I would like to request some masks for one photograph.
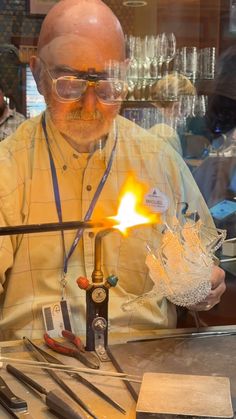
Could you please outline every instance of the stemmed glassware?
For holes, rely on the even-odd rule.
[[[128,100],[148,100],[152,99],[152,84],[158,79],[162,77],[162,68],[164,63],[166,63],[166,71],[169,72],[169,65],[176,53],[176,39],[174,33],[161,33],[157,35],[148,35],[142,38],[131,35],[126,35],[127,56],[129,59],[129,64],[127,72],[128,86]]]
[[[156,79],[161,78],[162,74],[162,67],[163,63],[166,58],[167,54],[167,39],[165,33],[160,33],[162,34],[158,34],[155,38],[154,45],[154,54],[153,58],[151,62],[150,70],[151,76],[152,77]]]
[[[141,100],[142,98],[142,91],[143,75],[144,77],[143,71],[142,52],[142,42],[140,37],[136,37],[135,39],[134,54],[137,64],[137,71],[134,89],[134,99],[137,100]]]
[[[167,40],[165,32],[157,35],[157,48],[158,66],[158,78],[161,78],[162,76],[162,67],[164,62],[165,62],[167,55]]]
[[[150,76],[151,78],[150,72],[150,68],[152,52],[151,38],[150,36],[146,36],[141,40],[142,44],[142,52],[143,72],[143,80],[142,93],[142,97],[145,101],[146,100],[150,99]]]
[[[166,48],[166,55],[164,58],[166,69],[166,73],[170,72],[169,71],[169,65],[172,60],[175,56],[176,52],[176,38],[173,32],[170,33],[164,33],[163,35],[166,40],[167,41],[165,41],[167,45]]]
[[[126,42],[127,54],[129,61],[129,63],[127,71],[128,93],[128,99],[133,101],[134,97],[134,92],[135,84],[138,78],[138,63],[135,54],[135,37],[131,35],[127,35],[129,36],[126,36]]]

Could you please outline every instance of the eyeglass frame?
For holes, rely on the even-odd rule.
[[[86,91],[89,86],[96,86],[97,83],[102,80],[107,81],[115,80],[126,83],[124,81],[117,78],[107,78],[107,74],[106,72],[102,72],[98,74],[97,73],[93,73],[94,69],[88,69],[89,72],[85,74],[84,78],[79,78],[73,75],[67,76],[61,76],[57,78],[53,78],[47,66],[47,65],[44,60],[40,57],[38,57],[40,61],[41,61],[46,72],[49,76],[52,81],[52,88],[58,99],[61,103],[71,103],[77,101],[78,101],[82,98]],[[83,81],[87,81],[87,83],[85,91],[77,98],[71,99],[67,99],[60,96],[57,91],[56,85],[58,80],[61,79],[65,79],[68,78],[72,78]],[[96,94],[96,96],[99,102],[108,106],[115,105],[118,103],[123,101],[123,99],[117,100],[115,100],[111,103],[107,102],[103,100]]]

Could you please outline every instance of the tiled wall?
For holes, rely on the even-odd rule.
[[[0,0],[0,82],[3,86],[6,94],[8,96],[15,102],[16,107],[20,112],[22,109],[22,92],[24,88],[22,85],[22,67],[19,61],[17,48],[11,47],[12,43],[12,37],[36,37],[39,32],[41,26],[42,20],[41,18],[33,18],[29,16],[26,11],[26,0]]]
[[[33,18],[27,15],[26,8],[26,0],[0,0],[0,44],[7,43],[11,43],[11,36],[27,36],[31,37],[33,36],[37,36],[41,26],[42,20],[41,18]]]
[[[11,43],[11,36],[33,37],[38,35],[42,22],[42,18],[29,16],[26,10],[27,0],[0,0],[0,44]],[[123,28],[126,33],[130,32],[132,30],[133,22],[133,17],[134,13],[132,8],[123,8],[121,0],[103,0],[115,13],[122,23]]]

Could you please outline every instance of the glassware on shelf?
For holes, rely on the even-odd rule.
[[[170,33],[165,33],[166,41],[167,42],[166,55],[164,61],[165,61],[166,71],[167,75],[169,72],[169,66],[170,62],[174,59],[176,52],[176,38],[173,32]]]
[[[172,71],[180,73],[186,76],[193,82],[198,78],[204,78],[209,79],[214,77],[215,67],[215,47],[208,47],[200,49],[195,46],[186,46],[176,49],[176,38],[174,32],[166,33],[165,32],[155,35],[147,35],[144,37],[139,37],[131,35],[125,35],[126,43],[127,55],[129,62],[127,73],[128,91],[127,100],[133,100],[137,101],[142,100],[155,100],[155,93],[153,87],[156,81],[162,77],[164,72],[166,75],[170,73],[170,64],[173,59]],[[205,110],[201,110],[201,114],[205,114]]]
[[[165,33],[161,33],[156,36],[152,35],[143,37],[143,38],[130,35],[126,35],[126,43],[127,55],[129,59],[129,64],[127,73],[128,85],[128,100],[152,100],[151,96],[152,86],[156,79],[162,77],[162,66],[165,61],[169,62],[172,58],[169,57],[173,54],[173,46],[174,38],[170,34],[170,41],[169,52],[167,51],[168,41]]]
[[[175,70],[182,73],[195,82],[196,79],[214,79],[215,75],[216,48],[214,47],[197,48],[196,46],[184,46],[181,48],[177,49],[174,59],[173,68]]]
[[[159,109],[153,107],[151,108],[137,108],[131,107],[133,108],[126,107],[123,111],[122,113],[124,117],[128,119],[145,129],[149,129],[154,125],[158,123],[163,123],[163,116]]]
[[[157,35],[157,48],[158,66],[158,78],[161,78],[162,76],[162,68],[163,64],[167,59],[167,51],[168,43],[167,38],[165,33],[160,33],[162,34]]]
[[[151,39],[153,52],[152,54],[150,66],[150,74],[151,78],[156,79],[158,78],[158,52],[157,37],[153,36]]]
[[[211,289],[211,276],[213,264],[214,253],[222,244],[226,236],[226,231],[207,227],[200,221],[187,220],[181,225],[177,219],[174,219],[174,225],[170,228],[167,224],[163,233],[161,243],[159,249],[152,249],[147,244],[148,253],[146,263],[149,269],[150,276],[154,284],[152,290],[123,304],[123,310],[128,311],[137,308],[137,304],[145,304],[150,298],[163,296],[173,303],[180,306],[187,307],[198,303],[204,300],[208,295]]]
[[[181,69],[182,73],[190,79],[194,81],[197,79],[198,75],[198,50],[196,46],[183,46],[180,53],[181,55]]]
[[[134,91],[136,83],[138,79],[138,64],[137,60],[135,56],[135,37],[131,35],[127,35],[129,36],[126,36],[126,43],[127,55],[129,59],[129,63],[127,71],[128,94],[127,99],[130,100],[134,100]]]
[[[176,48],[176,52],[173,60],[173,71],[176,71],[178,73],[182,73],[182,64],[181,51],[179,47],[177,50]]]
[[[197,116],[204,117],[206,113],[207,105],[207,97],[204,95],[194,95],[192,99],[192,110],[190,114],[190,116],[194,116],[193,117]]]
[[[207,47],[202,49],[202,57],[201,78],[204,79],[214,79],[215,75],[215,67],[216,51],[215,47]]]
[[[177,119],[177,125],[183,133],[186,129],[187,123],[187,118],[193,116],[193,100],[194,96],[192,95],[180,95],[178,102]]]
[[[143,53],[143,63],[144,69],[143,74],[144,72],[143,87],[143,99],[146,100],[150,100],[151,98],[151,89],[153,82],[151,78],[151,61],[153,57],[154,51],[154,45],[152,39],[154,38],[151,36],[144,36],[146,37],[142,39],[143,47],[142,49]]]

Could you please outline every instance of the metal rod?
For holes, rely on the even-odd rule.
[[[114,407],[119,411],[124,414],[126,414],[126,412],[124,408],[110,397],[109,395],[101,390],[91,382],[91,376],[89,381],[88,379],[87,379],[79,373],[77,372],[71,372],[67,370],[66,373],[71,377],[75,379],[84,385],[92,391],[94,392],[104,400]],[[45,357],[49,363],[52,363],[63,366],[63,362],[56,357],[44,350],[40,347],[39,346],[34,344],[38,349]]]
[[[225,263],[229,262],[236,261],[236,257],[231,258],[225,259],[220,259],[220,263]]]
[[[21,382],[25,384],[28,388],[33,389],[42,394],[46,396],[45,401],[49,409],[56,413],[56,416],[60,415],[60,417],[66,419],[70,418],[79,419],[85,419],[85,415],[80,408],[75,410],[71,405],[71,401],[69,398],[65,397],[64,393],[58,392],[58,390],[49,391],[31,378],[22,372],[9,364],[6,367],[7,371],[15,377]],[[20,418],[27,417],[24,415],[17,415],[14,417]],[[27,416],[28,419],[28,413]]]
[[[187,338],[203,338],[214,337],[235,336],[236,334],[236,330],[213,331],[201,331],[201,329],[199,329],[199,330],[195,332],[177,333],[169,334],[165,334],[148,338],[146,338],[135,340],[129,340],[125,343],[131,343],[150,341],[165,339],[170,339]]]
[[[95,419],[99,418],[94,414],[86,403],[80,398],[76,392],[72,390],[70,386],[61,378],[55,370],[50,369],[46,369],[46,371],[49,375],[72,399],[85,411],[92,417]],[[37,360],[41,362],[45,362],[49,364],[44,355],[38,351],[36,347],[34,347],[34,346],[29,339],[24,337],[23,341],[25,345],[33,354]]]
[[[65,230],[70,230],[82,228],[82,229],[103,228],[107,228],[105,227],[111,226],[111,227],[115,225],[115,223],[112,225],[111,221],[105,219],[100,221],[95,222],[91,221],[74,221],[50,223],[36,224],[22,225],[8,226],[4,227],[0,227],[0,236],[8,235],[25,234],[44,232],[56,231]]]
[[[32,367],[30,368],[41,368],[58,371],[62,371],[74,373],[78,372],[88,374],[102,376],[119,379],[126,380],[132,382],[141,383],[142,379],[140,376],[125,374],[127,373],[120,373],[109,371],[105,371],[89,369],[87,368],[73,367],[70,365],[62,365],[45,362],[33,361],[14,358],[1,356],[1,361],[5,361],[10,362],[13,364],[19,364]]]
[[[194,310],[190,310],[190,312],[192,315],[194,319],[195,325],[198,333],[200,330],[200,325],[201,327],[199,314],[198,312]]]
[[[109,348],[107,348],[107,351],[110,359],[114,367],[115,367],[119,374],[123,372],[121,367],[117,360],[113,355]],[[124,378],[124,383],[126,387],[136,403],[137,403],[138,398],[137,394],[134,389],[132,385],[131,386],[131,382],[125,379]]]

